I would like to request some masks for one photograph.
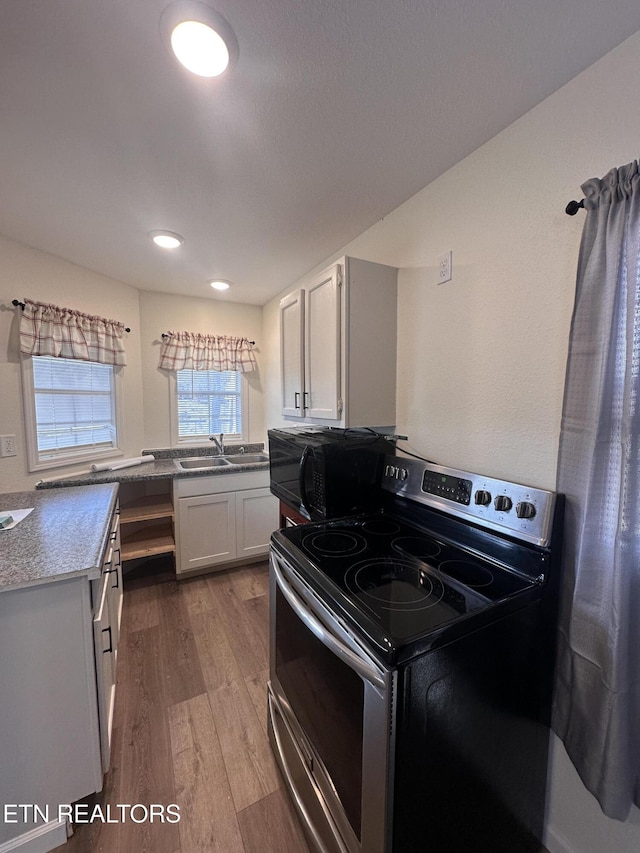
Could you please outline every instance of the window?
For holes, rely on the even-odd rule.
[[[117,367],[100,363],[47,356],[35,356],[23,359],[23,375],[29,470],[37,470],[104,456],[119,454],[118,445]]]
[[[245,395],[245,384],[240,371],[224,371],[183,369],[175,372],[175,402],[172,407],[177,416],[177,443],[207,440],[209,436],[224,433],[227,440],[244,440],[246,416]]]

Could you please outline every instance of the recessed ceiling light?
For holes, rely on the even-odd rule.
[[[209,26],[198,21],[189,20],[178,24],[174,29],[171,36],[171,44],[173,51],[178,59],[188,70],[197,75],[205,77],[213,77],[218,76],[226,70],[229,62],[229,53],[225,43],[221,36]]]
[[[211,280],[210,283],[211,287],[217,290],[222,291],[229,289],[230,283],[226,281],[222,280]]]
[[[232,30],[224,18],[207,5],[196,0],[179,0],[166,8],[161,17],[161,28],[163,36],[174,54],[187,69],[198,76],[213,77],[221,75],[237,56],[238,51],[237,42]]]
[[[168,249],[174,249],[180,247],[184,242],[184,238],[180,235],[174,232],[157,230],[149,232],[154,243],[160,247]]]

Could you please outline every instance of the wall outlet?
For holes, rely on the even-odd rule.
[[[0,437],[0,457],[5,457],[16,456],[16,435],[5,435]]]
[[[438,283],[441,284],[450,281],[452,277],[452,252],[451,250],[439,257]]]

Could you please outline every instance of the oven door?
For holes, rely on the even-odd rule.
[[[384,853],[389,849],[391,786],[394,747],[392,710],[396,681],[394,673],[383,668],[314,593],[290,564],[271,548],[270,731],[273,748],[310,841],[320,853]]]

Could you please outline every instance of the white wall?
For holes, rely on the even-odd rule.
[[[122,448],[126,456],[138,455],[143,441],[143,420],[141,390],[140,325],[138,291],[129,286],[53,256],[0,236],[0,434],[16,434],[17,456],[0,459],[0,493],[30,489],[49,472],[28,473],[25,445],[18,335],[20,311],[11,306],[11,300],[28,298],[36,301],[49,302],[80,311],[121,321],[132,330],[125,337],[127,365],[123,370],[124,443]],[[51,470],[51,475],[86,469],[86,464]]]
[[[259,370],[246,375],[249,388],[249,441],[265,441],[262,382],[263,368],[260,342],[262,334],[262,308],[217,300],[211,300],[144,292],[48,254],[0,236],[0,435],[15,434],[18,456],[0,459],[0,493],[30,489],[43,477],[86,470],[87,464],[67,466],[31,474],[27,471],[18,337],[20,310],[10,306],[13,298],[50,302],[84,312],[120,320],[132,329],[125,337],[127,365],[123,370],[124,439],[122,448],[126,456],[137,456],[144,447],[165,447],[170,445],[168,375],[157,368],[161,332],[183,330],[244,336],[257,342],[255,350]]]
[[[640,78],[640,33],[636,35],[355,240],[318,265],[318,270],[343,253],[399,267],[398,342],[398,430],[410,435],[410,446],[440,463],[554,489],[568,334],[573,300],[577,255],[584,214],[571,218],[563,212],[568,200],[581,198],[580,183],[640,156],[640,113],[634,106],[635,83]],[[636,853],[640,848],[640,811],[635,808],[626,824],[606,819],[577,776],[557,739],[552,752],[547,844],[552,853]],[[279,423],[279,369],[277,355],[277,299],[265,306],[263,335],[267,370],[267,426]],[[441,286],[436,285],[439,255],[453,249],[453,281]]]
[[[257,342],[254,350],[259,369],[243,375],[249,386],[248,405],[249,442],[265,441],[262,383],[262,309],[259,307],[225,301],[181,296],[142,291],[140,295],[140,304],[142,331],[142,373],[144,401],[145,448],[170,447],[169,373],[158,369],[161,334],[167,331],[183,331],[244,337]]]

